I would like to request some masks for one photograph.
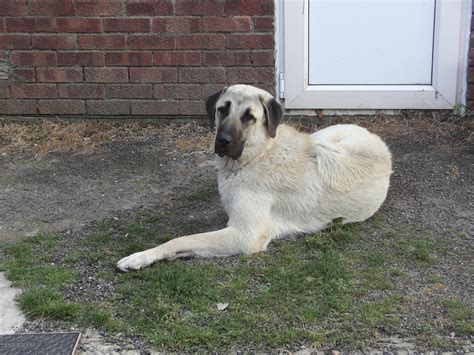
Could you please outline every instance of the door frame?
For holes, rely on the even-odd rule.
[[[276,64],[277,88],[280,98],[285,98],[285,109],[443,109],[452,109],[465,104],[470,21],[472,0],[436,0],[433,66],[433,85],[308,85],[308,0],[275,0],[276,18],[276,29],[275,33],[277,57]]]

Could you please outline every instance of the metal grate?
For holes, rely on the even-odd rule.
[[[54,333],[18,334],[0,335],[0,354],[5,355],[27,355],[38,354],[45,355],[49,354],[53,355],[69,355],[74,354],[79,343],[81,333],[77,332],[73,332],[69,333]]]

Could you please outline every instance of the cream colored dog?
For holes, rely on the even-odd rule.
[[[258,253],[264,251],[271,240],[287,235],[315,232],[325,228],[335,219],[342,218],[343,223],[362,221],[373,215],[386,198],[391,172],[391,155],[386,145],[379,137],[356,125],[335,125],[310,135],[302,133],[287,125],[279,125],[282,114],[282,108],[268,92],[246,85],[234,85],[212,96],[207,100],[207,111],[216,127],[215,146],[219,193],[229,218],[227,227],[217,231],[192,235],[174,239],[154,248],[133,254],[120,260],[116,266],[123,271],[136,270],[160,260],[191,256],[208,257]]]

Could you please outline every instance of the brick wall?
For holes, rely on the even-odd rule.
[[[473,4],[471,22],[471,34],[470,38],[469,61],[468,74],[467,81],[468,79],[467,102],[467,109],[470,113],[474,113],[474,1]]]
[[[112,115],[143,115],[147,116],[204,115],[204,99],[224,86],[235,83],[249,83],[274,92],[274,51],[273,0],[158,0],[152,1],[84,0],[0,0],[0,115],[87,115],[91,116]]]

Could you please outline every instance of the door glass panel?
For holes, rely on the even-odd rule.
[[[434,30],[435,0],[309,0],[309,85],[430,85],[432,80],[433,35]]]

